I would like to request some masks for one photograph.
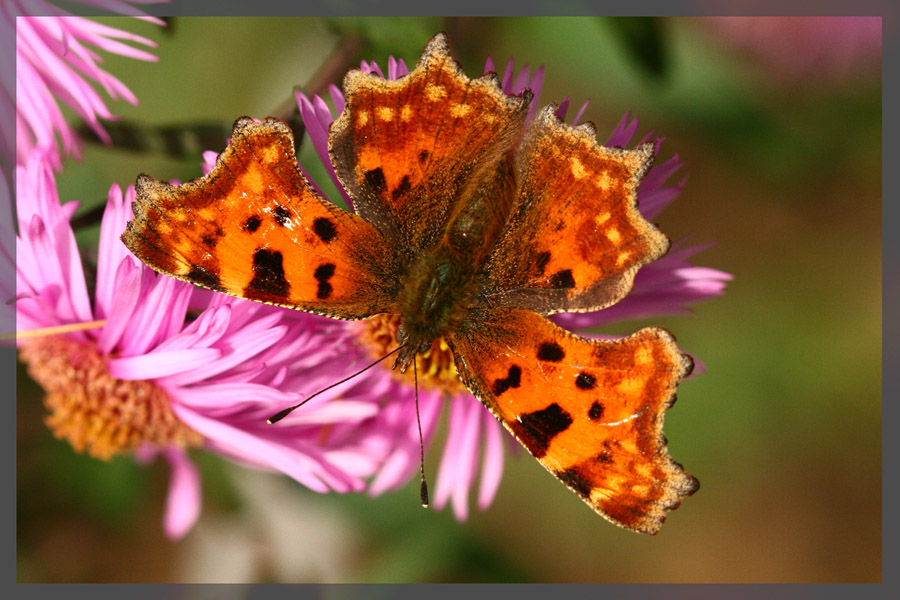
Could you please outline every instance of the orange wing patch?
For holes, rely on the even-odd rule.
[[[520,181],[520,188],[510,223],[490,259],[488,267],[495,288],[488,293],[496,304],[530,309],[540,313],[594,311],[610,305],[627,295],[639,267],[662,256],[668,249],[668,239],[641,216],[637,208],[636,188],[652,161],[653,144],[645,144],[634,150],[603,147],[596,142],[593,125],[568,126],[555,116],[553,105],[542,110],[526,133],[517,163]]]
[[[526,310],[499,308],[487,310],[478,324],[455,332],[449,340],[462,380],[505,426],[548,469],[604,517],[622,527],[646,533],[656,533],[664,521],[666,512],[678,506],[682,498],[695,492],[700,484],[668,455],[662,429],[665,410],[674,402],[677,383],[691,371],[692,360],[679,352],[672,336],[663,329],[647,328],[621,340],[603,341],[583,338],[563,330],[545,318]]]
[[[143,175],[137,181],[137,200],[133,207],[134,216],[121,239],[138,258],[159,272],[205,287],[235,296],[345,319],[359,319],[390,308],[396,284],[390,256],[384,256],[382,237],[370,223],[319,198],[296,166],[292,134],[286,125],[273,117],[259,123],[245,117],[235,123],[232,140],[209,175],[175,187]]]
[[[449,55],[446,36],[437,35],[428,43],[414,70],[404,77],[391,81],[353,69],[344,78],[345,109],[329,130],[329,147],[335,172],[353,198],[357,212],[394,238],[416,251],[433,240],[444,225],[446,214],[465,186],[480,170],[494,166],[516,139],[526,116],[531,96],[529,91],[524,97],[508,96],[502,92],[495,74],[491,73],[479,79],[469,79]]]

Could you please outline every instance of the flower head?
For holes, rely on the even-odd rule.
[[[65,118],[59,104],[67,106],[107,144],[111,140],[100,121],[115,118],[94,86],[99,85],[110,98],[136,104],[137,98],[121,81],[102,68],[103,59],[95,49],[145,61],[156,61],[157,57],[128,43],[153,48],[157,46],[152,40],[81,17],[71,15],[47,2],[41,1],[29,3],[29,14],[45,16],[20,16],[11,24],[12,15],[5,13],[5,26],[16,31],[16,155],[19,162],[25,162],[32,148],[41,147],[50,150],[45,156],[58,171],[63,155],[79,155],[80,141],[73,126]],[[162,21],[145,15],[131,5],[140,1],[111,0],[102,2],[95,0],[82,2],[120,13],[139,17],[161,25]],[[60,152],[57,136],[62,147]]]
[[[497,421],[459,382],[449,348],[439,339],[429,350],[417,356],[419,417],[426,444],[433,438],[444,404],[449,405],[447,436],[437,477],[433,504],[438,510],[450,503],[457,518],[462,521],[468,517],[469,498],[478,478],[477,505],[484,510],[493,501],[502,475],[506,437]],[[613,307],[593,313],[558,314],[553,317],[556,322],[570,329],[585,328],[618,320],[657,314],[685,312],[687,303],[721,294],[730,275],[717,270],[693,266],[686,260],[700,248],[677,248],[666,257],[644,268],[638,273],[632,293]],[[390,370],[389,364],[387,369],[380,369],[385,380],[390,382],[391,395],[377,415],[361,426],[376,440],[380,431],[385,437],[384,443],[391,447],[386,460],[369,486],[369,493],[376,495],[405,484],[416,471],[419,463],[419,441],[416,427],[415,388],[412,369],[402,375]],[[335,113],[322,97],[297,94],[299,108],[312,144],[344,199],[352,207],[352,201],[335,174],[328,153],[328,132],[330,124],[343,109],[345,102],[340,90],[332,85],[329,90]],[[664,183],[682,166],[677,154],[650,170],[643,179],[638,194],[642,213],[649,218],[657,214],[678,196],[684,181],[670,187]],[[346,326],[374,358],[384,355],[395,343],[398,319],[382,315],[363,322]],[[528,119],[535,115],[544,74],[543,67],[531,72],[527,65],[517,72],[510,60],[500,80],[504,93],[518,95],[528,88],[534,94]],[[626,114],[607,140],[609,146],[629,146],[639,123]],[[386,79],[395,79],[408,73],[407,65],[390,57]],[[386,77],[376,63],[363,62],[360,70]],[[565,118],[569,103],[567,98],[557,108],[557,116]],[[571,121],[576,124],[587,106],[586,102]],[[488,58],[484,72],[494,71],[493,62]],[[657,138],[655,152],[659,152],[662,140]]]

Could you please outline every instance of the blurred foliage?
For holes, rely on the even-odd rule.
[[[631,56],[638,68],[652,77],[661,78],[666,75],[668,69],[665,33],[664,35],[665,20],[657,17],[621,17],[607,19],[608,26],[611,33],[619,37],[623,47],[623,51]]]
[[[694,308],[694,316],[661,318],[612,326],[609,333],[627,333],[647,324],[665,325],[707,370],[683,383],[665,425],[671,453],[703,483],[653,538],[627,533],[597,517],[528,457],[509,459],[498,497],[489,511],[473,513],[467,523],[417,507],[417,483],[383,497],[315,495],[294,484],[288,486],[289,509],[241,484],[248,472],[212,456],[195,453],[204,475],[204,513],[196,529],[182,543],[167,543],[160,530],[169,473],[161,460],[147,468],[123,458],[107,463],[76,455],[43,427],[40,391],[20,372],[18,412],[18,577],[20,581],[180,581],[209,576],[220,580],[347,581],[846,582],[881,580],[881,97],[880,62],[825,81],[814,72],[789,76],[708,34],[715,23],[696,19],[603,19],[591,18],[319,19],[176,19],[171,35],[146,23],[114,22],[160,42],[159,64],[143,64],[110,55],[107,64],[140,98],[140,106],[113,105],[124,121],[149,130],[178,123],[205,123],[227,129],[239,115],[266,116],[291,99],[292,89],[305,84],[348,35],[364,40],[348,68],[364,58],[384,64],[391,53],[413,65],[427,38],[443,28],[468,74],[478,76],[488,55],[502,71],[508,57],[547,69],[541,104],[570,97],[574,107],[591,98],[586,115],[604,136],[629,109],[640,118],[639,137],[652,130],[665,137],[662,159],[678,152],[689,180],[680,198],[657,219],[671,239],[716,243],[693,262],[735,273],[725,296]],[[83,201],[80,214],[104,203],[110,183],[130,184],[139,172],[184,180],[201,175],[199,148],[189,157],[90,146],[82,162],[70,162],[58,179],[61,199]],[[326,514],[344,525],[330,537],[343,551],[327,571],[306,568],[319,548],[304,535],[284,546],[258,515],[268,515],[283,528],[316,531]],[[334,191],[307,143],[300,160],[320,185]],[[428,474],[436,473],[441,445],[428,449]],[[81,243],[96,243],[97,226],[79,231]],[[221,566],[217,572],[200,570],[203,561]]]

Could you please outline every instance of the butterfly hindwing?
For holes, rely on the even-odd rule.
[[[571,127],[556,116],[552,105],[541,110],[526,131],[516,159],[519,187],[509,225],[492,253],[487,266],[488,295],[494,304],[531,309],[541,314],[597,310],[617,302],[630,291],[634,277],[639,267],[662,256],[668,248],[668,239],[640,215],[636,203],[636,190],[641,178],[652,162],[653,145],[648,143],[631,150],[604,147],[597,143],[592,124]]]
[[[671,335],[663,329],[646,328],[627,338],[609,341],[584,338],[570,333],[531,311],[505,308],[486,309],[475,325],[460,328],[449,339],[462,380],[499,420],[549,471],[574,491],[599,513],[620,526],[647,533],[657,532],[667,512],[698,488],[698,483],[669,456],[662,431],[664,412],[674,401],[676,384],[691,370],[691,359],[679,352]]]
[[[379,232],[368,222],[319,198],[297,167],[291,131],[282,121],[272,118],[259,122],[244,117],[235,123],[232,140],[209,175],[175,187],[143,175],[137,181],[137,199],[133,207],[134,217],[121,238],[136,256],[157,271],[210,289],[249,299],[346,319],[359,319],[388,308],[393,294],[390,259]]]
[[[329,147],[335,172],[353,199],[356,211],[407,250],[417,252],[435,242],[443,231],[449,211],[476,176],[492,169],[514,142],[527,113],[530,97],[508,96],[502,92],[494,74],[469,80],[449,53],[446,35],[438,34],[427,45],[415,68],[408,74],[396,80],[388,80],[353,69],[344,78],[345,108],[329,130]]]

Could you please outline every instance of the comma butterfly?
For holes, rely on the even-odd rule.
[[[590,122],[572,128],[556,116],[553,104],[526,118],[533,95],[527,90],[516,97],[502,92],[495,72],[470,80],[449,53],[447,36],[439,33],[428,43],[414,70],[397,80],[387,80],[353,69],[343,79],[346,107],[328,131],[333,168],[355,204],[355,215],[318,196],[297,166],[291,130],[278,119],[238,119],[230,142],[210,174],[177,187],[140,175],[133,217],[121,239],[138,258],[160,273],[238,297],[352,321],[386,313],[401,318],[395,367],[403,371],[439,337],[450,346],[461,381],[543,466],[610,522],[635,531],[656,534],[668,512],[699,486],[669,455],[662,429],[665,410],[674,402],[677,383],[691,371],[692,360],[678,350],[673,336],[661,328],[646,328],[625,339],[605,341],[576,336],[546,319],[551,313],[593,311],[612,305],[628,294],[638,268],[664,255],[670,242],[637,210],[636,189],[654,154],[650,142],[631,150],[602,147]]]

